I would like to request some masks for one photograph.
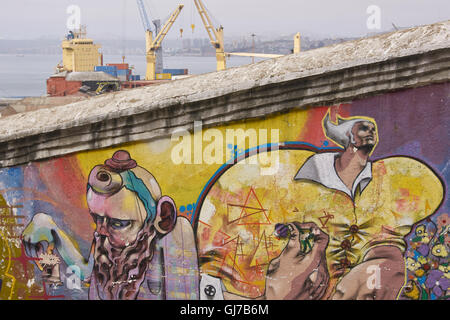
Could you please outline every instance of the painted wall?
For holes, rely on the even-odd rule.
[[[198,299],[204,297],[203,274],[221,279],[228,296],[304,299],[352,298],[365,296],[406,299],[448,299],[449,205],[446,188],[449,180],[448,111],[449,84],[439,84],[381,95],[335,106],[327,106],[296,110],[263,119],[238,122],[224,126],[200,130],[200,122],[194,134],[146,142],[138,142],[100,150],[93,150],[21,166],[0,169],[0,299],[76,299],[99,298],[142,299]],[[374,125],[375,147],[367,152],[369,162],[360,162],[365,169],[363,183],[349,194],[343,191],[343,181],[359,180],[346,171],[356,163],[350,161],[339,176],[332,153],[351,154],[352,148],[340,144],[323,126],[327,113],[335,126],[339,119],[365,121]],[[401,262],[390,254],[375,257],[372,269],[367,255],[387,247],[402,253]],[[296,176],[314,155],[321,156],[305,176]],[[247,131],[251,138],[243,144],[226,138]],[[287,262],[295,268],[295,278],[284,277],[292,272],[283,269]],[[392,264],[400,269],[396,275],[385,273]],[[145,259],[133,259],[138,252],[147,252]],[[126,151],[136,164],[123,153],[113,155],[118,150]],[[176,209],[178,220],[170,220]],[[123,251],[128,247],[134,247],[124,256]],[[42,240],[52,240],[49,246]],[[316,174],[316,181],[308,175]],[[274,282],[283,284],[279,289]]]

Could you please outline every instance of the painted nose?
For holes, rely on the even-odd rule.
[[[100,224],[99,222],[96,227],[96,232],[101,235],[105,236],[109,236],[109,234],[106,227],[106,219]]]

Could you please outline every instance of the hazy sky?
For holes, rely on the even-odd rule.
[[[373,31],[384,31],[392,29],[392,23],[399,27],[405,27],[426,24],[450,19],[450,0],[276,0],[202,0],[218,23],[222,24],[225,30],[225,37],[249,36],[252,32],[261,37],[294,33],[298,31],[305,35],[320,36],[361,36]],[[87,25],[89,36],[94,38],[123,39],[142,39],[143,29],[135,0],[0,0],[0,39],[61,38],[66,32],[66,22],[69,16],[66,12],[68,5],[78,5],[81,10],[81,23]],[[178,4],[185,4],[184,9],[167,38],[175,39],[180,37],[179,29],[184,28],[183,37],[207,37],[192,0],[146,0],[151,18],[166,19]],[[381,30],[369,30],[365,24],[369,16],[366,11],[370,5],[376,5],[380,8]],[[193,35],[190,26],[193,22],[196,27]]]

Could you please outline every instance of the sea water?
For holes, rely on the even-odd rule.
[[[0,54],[0,98],[12,98],[46,96],[46,79],[55,72],[55,68],[62,59],[61,55],[28,55]],[[171,69],[188,69],[189,74],[201,74],[216,71],[216,58],[213,56],[209,57],[201,56],[164,56],[164,68]],[[129,63],[133,68],[133,74],[141,75],[141,79],[145,79],[146,63],[145,56],[131,55],[125,57],[125,63]],[[232,67],[250,64],[253,60],[249,57],[243,57],[231,56],[227,61],[227,66]],[[122,63],[122,57],[117,55],[104,55],[104,64],[109,63]],[[264,59],[259,58],[255,58],[256,63]]]

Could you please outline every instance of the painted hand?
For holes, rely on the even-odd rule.
[[[22,234],[22,239],[28,254],[34,257],[38,257],[39,253],[43,251],[45,245],[53,245],[54,241],[54,236],[55,232],[58,228],[56,224],[53,220],[51,216],[43,213],[38,213],[33,217],[31,221],[24,230]]]
[[[287,233],[289,238],[288,243],[279,256],[270,262],[266,278],[266,287],[265,298],[269,300],[278,300],[282,299],[295,300],[311,300],[320,299],[326,290],[329,279],[325,253],[328,244],[329,238],[315,223],[304,223],[292,222],[285,227],[289,229]],[[286,234],[286,230],[278,226],[279,233]]]
[[[405,281],[405,264],[403,255],[398,247],[390,246],[379,246],[369,251],[363,262],[356,266],[346,275],[342,279],[338,284],[335,292],[331,299],[335,300],[392,300],[396,298]]]

